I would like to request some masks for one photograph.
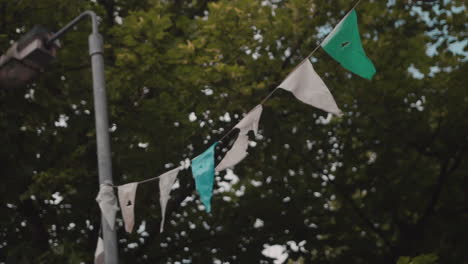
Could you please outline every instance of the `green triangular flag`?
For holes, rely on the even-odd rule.
[[[354,9],[346,15],[321,44],[322,48],[333,58],[340,63],[343,67],[360,76],[367,79],[371,79],[376,71],[375,67],[366,55],[361,43],[358,27],[356,11]]]
[[[211,211],[211,200],[213,188],[214,180],[215,169],[214,164],[215,166],[214,156],[215,152],[215,148],[218,143],[217,141],[209,148],[203,153],[193,159],[191,166],[193,176],[195,180],[196,188],[200,196],[201,201],[205,205],[207,213]]]

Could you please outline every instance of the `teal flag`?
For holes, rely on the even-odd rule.
[[[193,176],[195,180],[196,188],[200,196],[202,202],[205,206],[208,213],[211,211],[211,200],[213,188],[214,181],[215,167],[215,159],[214,161],[215,148],[218,143],[217,141],[209,148],[203,153],[193,159],[191,166]]]
[[[361,43],[358,27],[356,11],[353,9],[334,29],[321,44],[322,48],[333,58],[340,63],[343,67],[356,74],[362,77],[371,80],[376,71],[374,65],[366,55]]]

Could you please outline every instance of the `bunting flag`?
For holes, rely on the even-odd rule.
[[[99,235],[96,248],[94,256],[94,264],[104,264],[104,252],[103,241],[101,237]]]
[[[182,167],[178,167],[161,175],[159,179],[160,199],[161,212],[162,216],[161,224],[160,229],[160,233],[162,233],[164,228],[165,219],[165,215],[167,203],[170,197],[170,193],[173,186],[177,178],[178,174]]]
[[[343,67],[356,74],[362,77],[371,80],[376,71],[376,69],[370,60],[366,55],[361,43],[360,34],[359,34],[356,11],[354,9],[348,13],[325,39],[320,46],[333,58],[340,63]]]
[[[102,214],[106,220],[112,230],[114,230],[115,222],[115,217],[116,213],[118,210],[117,200],[114,194],[113,187],[105,184],[101,184],[99,192],[97,197],[96,200],[98,203],[101,210]]]
[[[211,212],[211,200],[213,188],[214,180],[214,175],[215,171],[214,166],[214,160],[215,148],[218,142],[216,142],[203,153],[193,159],[191,167],[193,176],[195,180],[196,188],[200,196],[202,202],[205,206],[208,213]]]
[[[329,90],[325,84],[315,71],[309,59],[305,59],[278,87],[291,92],[296,98],[305,103],[330,113],[341,116],[342,114]]]
[[[262,105],[258,105],[253,109],[234,127],[239,129],[240,131],[237,139],[234,143],[232,147],[226,154],[222,161],[218,165],[215,169],[218,172],[234,166],[244,159],[248,155],[247,151],[248,145],[248,138],[247,134],[251,129],[257,136],[258,132],[259,123],[263,108]]]
[[[246,134],[251,130],[253,131],[256,136],[258,134],[258,130],[259,122],[262,112],[263,108],[262,105],[258,105],[248,113],[235,127],[236,128],[240,129],[240,134]]]
[[[137,181],[132,183],[129,183],[124,185],[118,186],[118,194],[120,206],[122,213],[123,218],[125,225],[125,229],[128,233],[132,233],[134,225],[134,209],[136,192],[138,185]]]
[[[247,150],[248,146],[248,136],[246,135],[239,135],[237,139],[234,143],[232,147],[226,154],[222,161],[221,161],[214,170],[218,172],[234,166],[244,159],[248,154],[246,150]]]

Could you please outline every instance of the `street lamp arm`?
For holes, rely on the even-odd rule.
[[[47,46],[47,47],[51,45],[64,34],[70,30],[71,28],[77,24],[87,16],[91,17],[92,27],[92,33],[98,33],[98,21],[97,16],[95,12],[90,10],[87,10],[79,15],[65,26],[57,32],[50,38],[47,41],[45,45]]]

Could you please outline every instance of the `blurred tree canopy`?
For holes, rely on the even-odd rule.
[[[169,204],[165,233],[159,234],[160,212],[157,181],[138,187],[136,206],[136,233],[126,234],[119,219],[118,239],[121,263],[274,263],[261,252],[270,245],[281,245],[288,257],[287,263],[396,263],[401,264],[468,263],[468,198],[468,136],[467,13],[465,2],[460,0],[416,1],[364,1],[356,8],[363,45],[378,71],[372,82],[350,74],[320,49],[313,56],[314,67],[330,89],[345,115],[338,119],[300,102],[289,93],[279,90],[266,104],[260,124],[261,137],[252,137],[248,157],[233,170],[217,174],[212,214],[206,214],[197,197],[189,169],[182,172]],[[105,41],[106,70],[110,112],[114,182],[120,184],[157,176],[181,161],[195,157],[232,127],[267,94],[308,54],[312,51],[353,5],[355,1],[299,0],[194,0],[190,1],[138,0],[0,0],[0,50],[4,51],[36,23],[57,30],[85,9],[95,10],[102,19],[101,28]],[[95,200],[98,184],[90,67],[87,45],[90,24],[85,21],[61,39],[62,47],[56,60],[35,82],[22,89],[0,89],[0,263],[92,263],[99,227],[99,210]],[[218,151],[218,161],[229,146],[226,141]]]

